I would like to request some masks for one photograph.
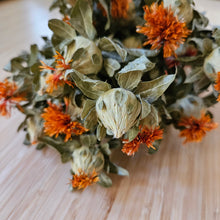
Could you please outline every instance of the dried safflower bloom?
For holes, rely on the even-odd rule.
[[[51,93],[49,94],[53,93],[53,91],[58,89],[58,87],[62,87],[66,84],[73,87],[73,83],[71,81],[67,80],[64,78],[64,74],[66,70],[71,69],[70,62],[71,64],[72,60],[70,60],[66,62],[65,58],[57,51],[56,50],[56,55],[54,55],[55,60],[56,64],[56,67],[54,68],[47,65],[42,61],[40,61],[42,65],[38,68],[40,68],[42,72],[42,70],[52,70],[53,72],[52,74],[48,74],[48,75],[46,78],[46,83],[48,86],[46,90],[46,92]]]
[[[141,111],[141,104],[133,93],[127,90],[121,88],[117,88],[109,90],[99,97],[99,98],[96,103],[96,110],[98,117],[103,124],[111,134],[113,134],[115,138],[119,138],[131,128],[136,122]]]
[[[47,79],[46,77],[46,81],[47,87],[46,92],[51,93],[49,94],[53,93],[53,91],[58,89],[58,87],[62,87],[66,84],[67,84],[72,87],[73,87],[73,83],[71,81],[67,80],[66,81],[63,77],[63,72],[57,73],[56,72],[53,74],[48,74]]]
[[[138,150],[141,144],[147,144],[145,145],[149,148],[153,148],[155,151],[155,147],[153,146],[153,142],[157,140],[159,140],[163,138],[163,130],[158,127],[149,129],[149,128],[145,126],[141,130],[138,134],[135,139],[128,143],[126,143],[123,145],[122,152],[128,155],[129,156],[134,155]]]
[[[131,0],[111,0],[111,14],[113,18],[127,18],[128,14],[129,6],[129,2],[130,4]]]
[[[59,134],[65,134],[65,140],[63,141],[67,142],[70,138],[71,139],[72,134],[76,135],[80,135],[88,131],[88,129],[84,128],[80,123],[76,121],[72,121],[70,115],[63,112],[61,107],[51,103],[48,103],[50,107],[45,108],[43,114],[41,114],[41,117],[45,120],[44,125],[44,132],[51,137],[55,135],[56,139],[57,138]]]
[[[144,5],[144,12],[145,10],[144,18],[146,21],[145,26],[137,26],[137,32],[146,35],[148,39],[144,44],[145,45],[152,44],[151,49],[159,49],[163,46],[163,53],[164,57],[168,57],[173,55],[176,56],[175,51],[180,45],[184,43],[185,38],[192,32],[186,28],[186,23],[179,21],[170,8],[164,8],[163,3],[159,4],[154,3],[149,7]]]
[[[21,109],[20,105],[18,104],[22,101],[26,101],[25,94],[23,93],[18,93],[18,88],[15,82],[10,82],[6,79],[2,82],[0,82],[0,114],[3,116],[10,116],[10,113],[12,105],[16,105],[17,107]]]
[[[75,149],[72,155],[73,160],[72,161],[71,166],[72,170],[75,174],[79,174],[79,172],[80,170],[86,173],[87,174],[92,173],[93,170],[96,170],[96,172],[100,172],[103,169],[104,165],[104,157],[102,153],[97,148],[95,152],[94,149],[86,146],[82,146],[79,148]]]
[[[202,138],[206,135],[207,132],[212,130],[216,128],[219,125],[216,123],[212,122],[212,121],[209,115],[205,115],[203,112],[200,119],[199,117],[199,119],[193,116],[189,117],[186,117],[182,118],[178,124],[178,126],[184,127],[185,128],[181,131],[180,132],[180,137],[185,137],[185,139],[184,144],[188,142],[201,142]]]
[[[187,24],[191,22],[193,18],[193,8],[191,2],[191,0],[163,0],[164,4],[164,7],[168,8],[171,7],[174,12],[174,14],[178,16],[179,20],[182,20],[187,23]]]
[[[98,175],[95,170],[90,174],[87,174],[83,171],[81,170],[77,173],[79,174],[74,174],[72,178],[71,183],[72,187],[79,190],[82,189],[84,189],[89,186],[99,181],[99,179]]]
[[[82,189],[83,189],[92,184],[99,181],[98,174],[103,168],[104,166],[104,157],[103,155],[98,149],[90,148],[86,146],[82,146],[82,147],[75,149],[72,155],[73,161],[72,159],[71,167],[74,174],[71,182],[73,188]]]
[[[220,73],[219,71],[215,82],[215,86],[214,87],[216,91],[220,92]],[[220,101],[220,96],[219,94],[217,101]]]

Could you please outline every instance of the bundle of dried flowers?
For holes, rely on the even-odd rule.
[[[36,144],[38,149],[48,146],[54,147],[60,154],[63,162],[71,161],[72,178],[70,184],[72,189],[83,189],[94,183],[99,183],[104,186],[109,186],[113,183],[107,174],[112,172],[121,175],[129,175],[126,170],[111,162],[111,153],[113,149],[118,148],[128,156],[135,155],[141,145],[146,145],[146,150],[151,154],[157,152],[167,126],[173,124],[180,132],[180,136],[185,138],[184,143],[191,142],[200,142],[207,132],[217,127],[208,108],[220,101],[220,29],[211,30],[207,29],[208,19],[195,10],[192,0],[178,0],[174,3],[170,0],[159,1],[129,0],[118,1],[94,0],[83,0],[71,1],[55,0],[50,9],[58,7],[63,16],[63,20],[55,19],[50,20],[48,24],[53,33],[52,38],[44,37],[45,45],[41,50],[37,45],[32,45],[30,51],[12,59],[5,69],[13,74],[0,83],[0,115],[9,116],[13,106],[26,115],[25,119],[19,127],[27,132],[25,144],[30,145]],[[210,92],[205,97],[200,95],[208,88]]]

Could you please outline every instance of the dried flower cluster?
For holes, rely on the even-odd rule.
[[[50,145],[60,153],[63,162],[71,161],[72,177],[70,183],[71,189],[84,189],[96,182],[107,187],[113,185],[108,173],[112,172],[121,175],[128,176],[128,171],[112,162],[111,157],[112,150],[117,148],[128,156],[135,155],[141,145],[145,145],[149,154],[156,153],[163,139],[165,129],[169,124],[179,129],[180,137],[185,138],[184,143],[201,141],[207,133],[217,127],[208,108],[220,101],[220,29],[211,30],[207,28],[208,20],[205,16],[197,11],[191,1],[182,0],[172,1],[139,1],[131,0],[91,1],[83,0],[71,1],[55,0],[50,9],[58,7],[64,19],[51,19],[48,24],[53,33],[52,38],[42,37],[46,45],[41,49],[36,45],[31,45],[31,50],[11,60],[4,70],[13,73],[0,84],[0,115],[5,116],[10,116],[12,106],[16,108],[26,116],[19,128],[27,132],[24,144],[30,145],[36,144],[39,150]]]

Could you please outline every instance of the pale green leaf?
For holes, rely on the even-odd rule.
[[[144,72],[148,71],[154,68],[155,64],[154,64],[148,60],[145,56],[141,56],[133,61],[128,63],[126,66],[117,73],[117,78],[116,76],[119,86],[120,84],[120,87],[130,90],[134,89],[139,83]]]
[[[107,91],[111,89],[111,86],[107,83],[99,80],[95,80],[88,77],[76,71],[70,73],[70,75],[78,88],[82,91],[83,94],[89,98],[93,99],[97,99],[100,95]]]
[[[118,61],[114,59],[108,58],[104,60],[104,67],[107,73],[110,77],[113,77],[115,73],[115,71],[119,70],[121,66],[120,65]]]
[[[127,55],[127,51],[123,48],[117,43],[116,43],[112,40],[110,38],[104,37],[102,38],[101,38],[98,45],[101,50],[111,52],[116,51],[119,55],[123,61],[125,60]]]
[[[157,78],[151,81],[143,82],[140,83],[135,91],[136,94],[140,94],[141,97],[145,99],[150,103],[151,103],[157,100],[166,90],[174,80],[176,75],[174,74],[170,75],[165,75]]]
[[[80,33],[80,35],[81,35],[90,39],[91,40],[93,40],[96,34],[96,31],[93,25],[92,14],[92,9],[88,1],[86,0],[78,0],[76,4],[74,6],[71,13],[71,19],[70,21],[76,31]]]
[[[98,183],[103,186],[105,187],[109,187],[112,186],[112,180],[109,178],[111,177],[109,177],[104,173],[100,173],[99,176],[99,182]]]
[[[73,28],[69,25],[63,21],[58,19],[52,19],[50,20],[49,20],[48,24],[49,28],[53,31],[54,34],[63,39],[68,39],[72,40],[76,35],[76,34]]]

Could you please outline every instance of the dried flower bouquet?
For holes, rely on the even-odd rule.
[[[183,143],[192,142],[200,142],[207,132],[217,127],[208,108],[220,100],[220,29],[211,30],[207,28],[208,20],[205,16],[197,11],[192,0],[167,0],[161,1],[147,0],[55,0],[50,9],[58,9],[63,16],[63,20],[55,19],[50,20],[48,25],[53,33],[51,38],[43,37],[45,44],[41,49],[36,45],[31,45],[30,51],[12,59],[4,69],[12,74],[0,83],[0,115],[5,116],[10,116],[12,108],[16,108],[26,116],[18,130],[23,129],[27,132],[24,144],[31,145],[36,145],[38,150],[50,145],[60,153],[63,162],[71,161],[72,178],[70,184],[72,189],[83,189],[94,183],[98,183],[104,186],[111,186],[112,182],[107,173],[114,173],[128,176],[128,172],[111,161],[111,153],[114,148],[120,148],[123,153],[129,156],[134,155],[140,147],[145,147],[151,155],[159,150],[166,126],[171,125],[180,130],[180,137],[185,138]]]

